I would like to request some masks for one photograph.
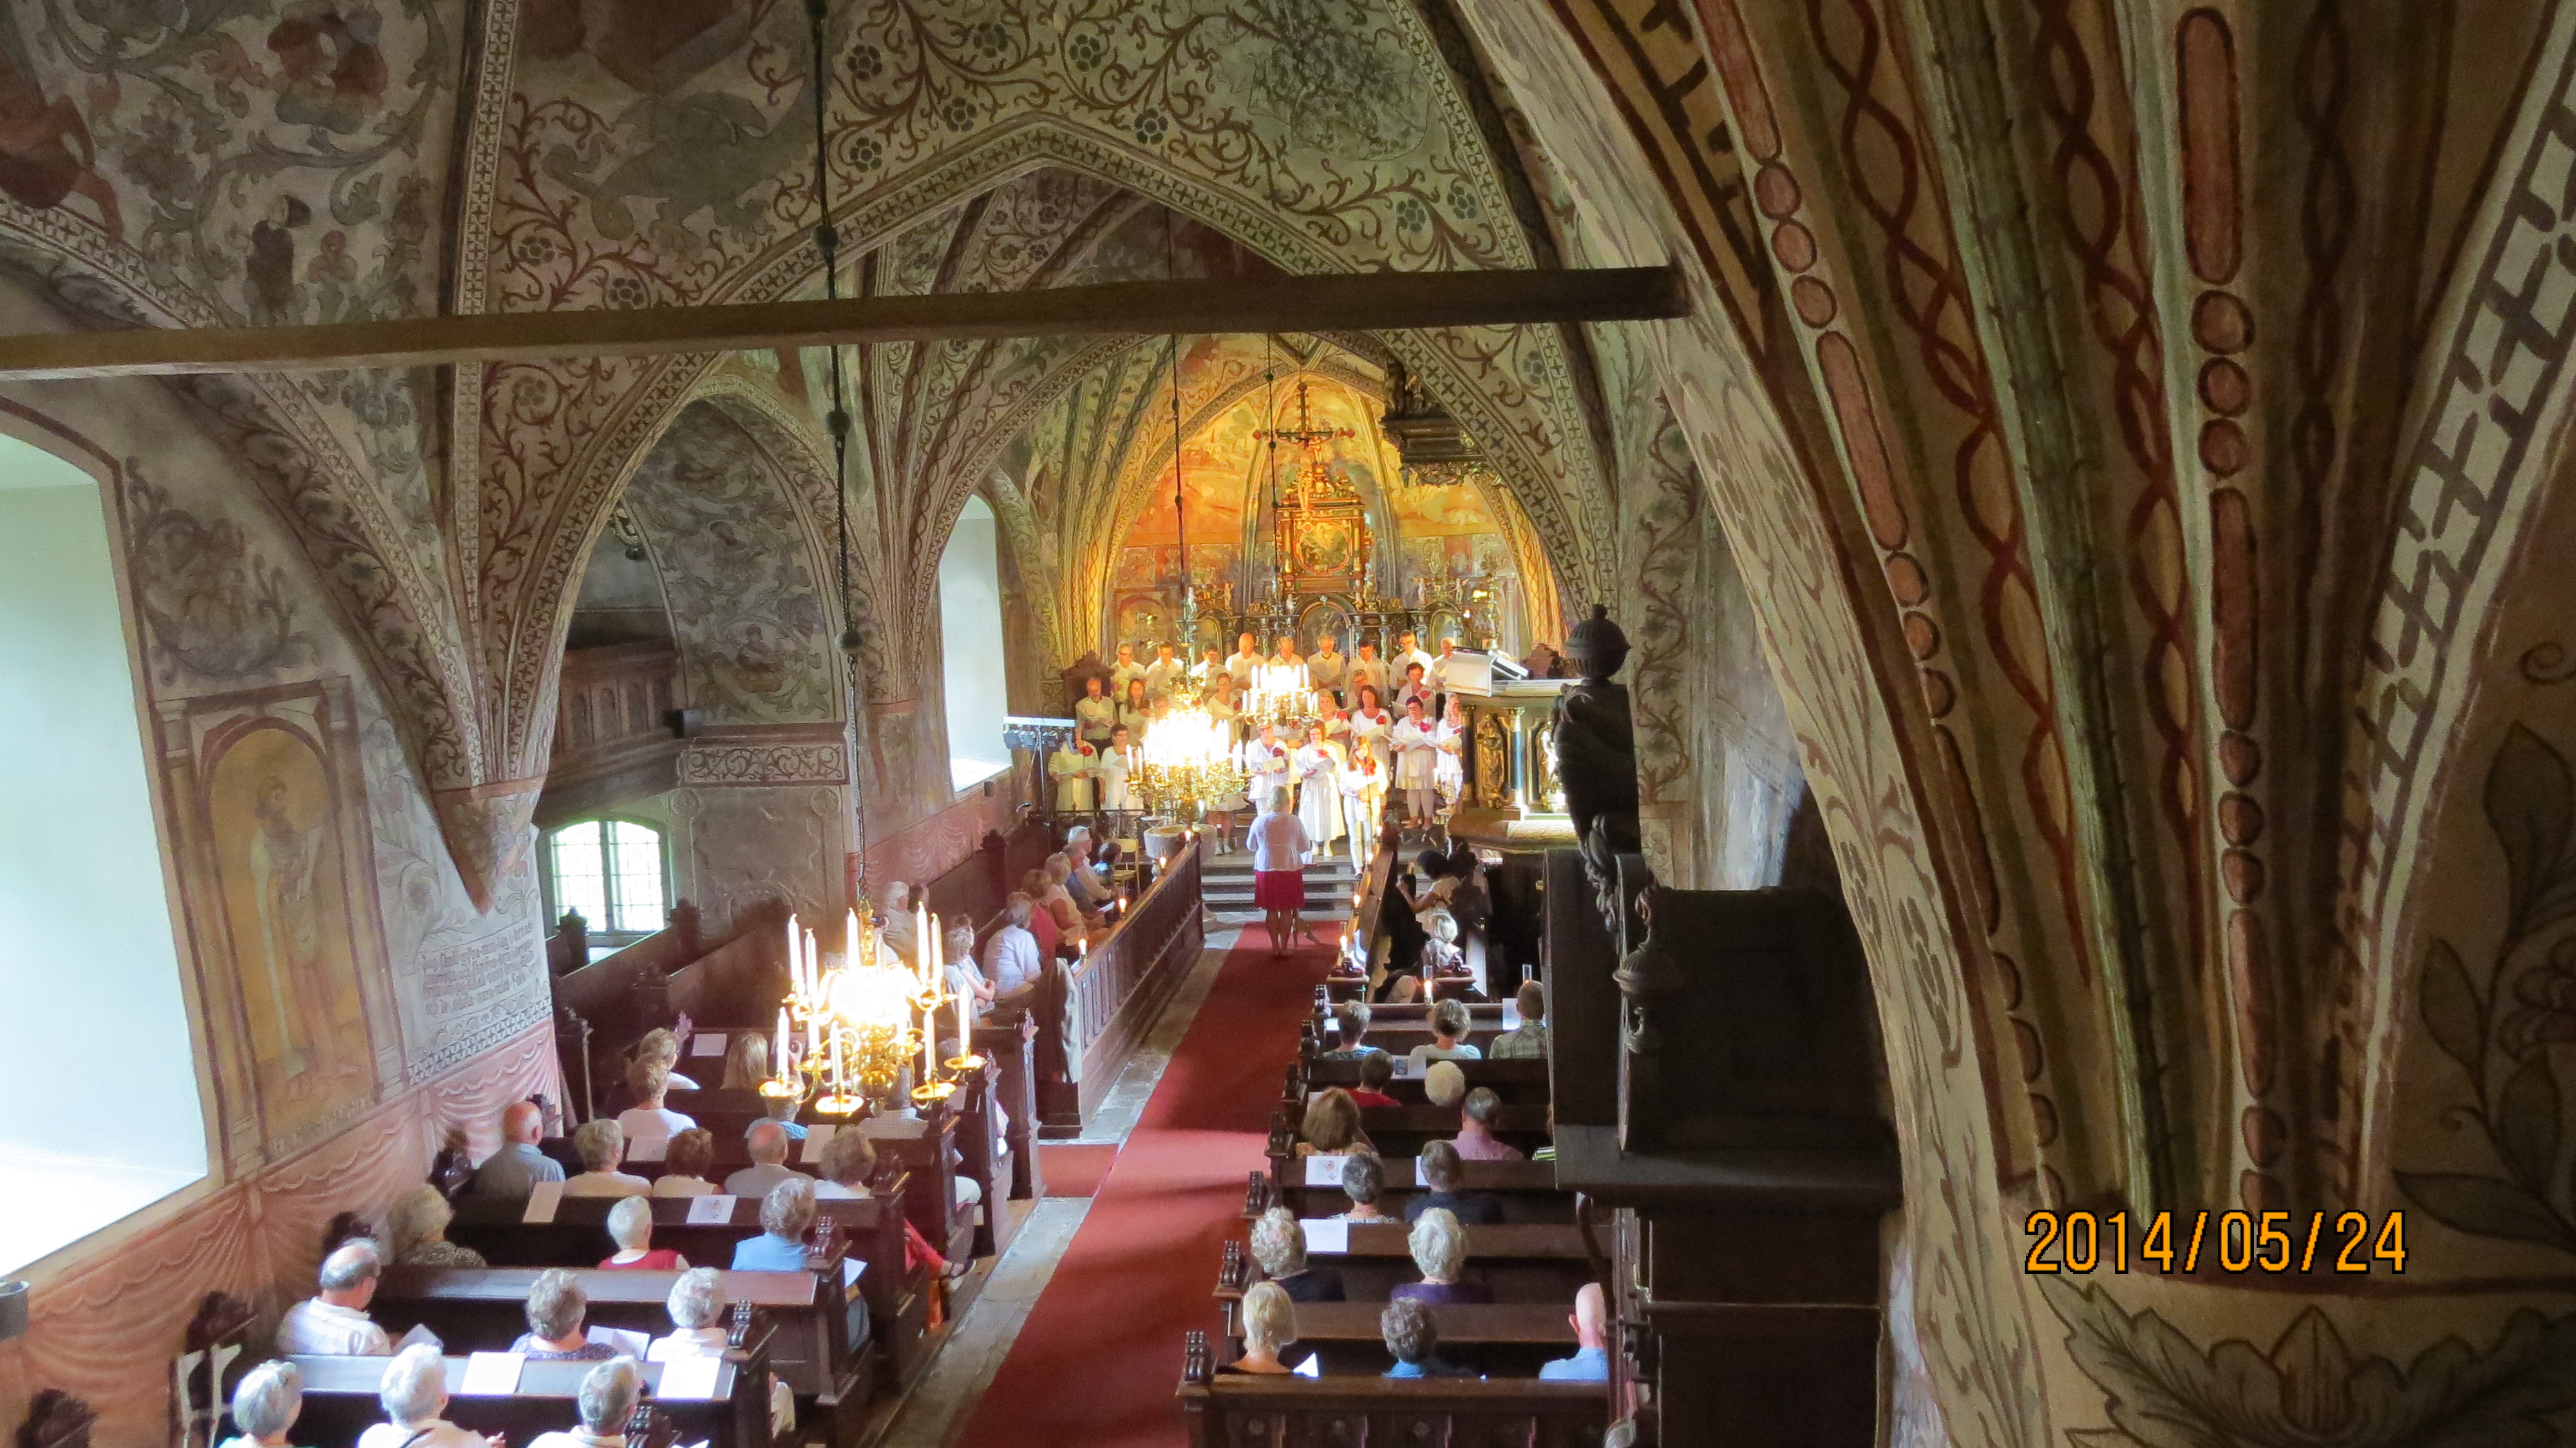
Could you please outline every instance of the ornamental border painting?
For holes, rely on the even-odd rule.
[[[353,700],[347,679],[331,679],[171,702],[163,707],[165,765],[189,868],[188,913],[212,1049],[226,1165],[236,1168],[310,1144],[376,1104],[385,1082],[402,1079],[399,1029],[384,984],[388,978]]]

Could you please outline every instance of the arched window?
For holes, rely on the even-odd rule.
[[[962,789],[1008,770],[1011,757],[1002,736],[1008,711],[995,517],[981,497],[970,497],[942,554],[938,574],[941,610],[945,715],[953,788]]]
[[[547,866],[555,913],[576,912],[583,917],[593,938],[633,939],[665,928],[670,899],[663,832],[645,824],[623,819],[597,819],[561,826],[548,837]]]

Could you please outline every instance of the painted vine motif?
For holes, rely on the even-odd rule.
[[[2429,1039],[2468,1076],[2469,1096],[2444,1113],[2452,1128],[2477,1135],[2495,1161],[2489,1172],[2396,1172],[2399,1187],[2414,1204],[2445,1224],[2470,1235],[2526,1242],[2576,1255],[2576,1187],[2561,1168],[2566,1110],[2549,1048],[2576,1041],[2576,932],[2556,929],[2576,916],[2576,775],[2560,750],[2519,723],[2506,732],[2485,781],[2484,812],[2505,858],[2508,904],[2504,935],[2480,980],[2452,941],[2435,939],[2417,980],[2419,1008]]]
[[[2515,1311],[2492,1346],[2482,1350],[2456,1336],[2444,1337],[2404,1364],[2387,1357],[2355,1354],[2324,1310],[2309,1306],[2267,1348],[2237,1337],[2204,1348],[2152,1310],[2129,1314],[2104,1289],[2043,1278],[2043,1295],[2069,1331],[2066,1343],[2077,1364],[2104,1391],[2111,1430],[2068,1434],[2086,1447],[2126,1443],[2152,1448],[2541,1448],[2557,1441],[2547,1420],[2576,1406],[2576,1312],[2551,1320],[2532,1310]]]

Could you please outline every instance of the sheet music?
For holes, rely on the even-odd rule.
[[[563,1192],[563,1183],[559,1181],[537,1183],[533,1187],[522,1218],[522,1224],[547,1224],[554,1222]]]
[[[1506,1029],[1515,1030],[1521,1027],[1522,1022],[1517,1006],[1516,996],[1506,998],[1502,1004],[1502,1024]]]
[[[692,1038],[691,1055],[695,1057],[722,1057],[729,1047],[729,1035],[724,1033],[701,1033]]]
[[[623,1354],[643,1359],[649,1349],[651,1338],[649,1333],[633,1330],[593,1325],[585,1328],[585,1341],[609,1346]]]
[[[526,1358],[519,1353],[478,1351],[471,1354],[461,1383],[455,1391],[460,1396],[507,1396],[516,1392]]]
[[[841,1270],[844,1289],[855,1289],[868,1264],[865,1260],[853,1257],[843,1257]]]
[[[839,1128],[833,1123],[818,1123],[808,1127],[799,1159],[806,1164],[819,1164],[824,1150]]]
[[[1343,1166],[1348,1157],[1337,1155],[1327,1156],[1319,1155],[1306,1158],[1305,1186],[1340,1187]]]
[[[669,1137],[639,1137],[631,1142],[625,1156],[626,1161],[632,1163],[658,1163],[667,1159]]]
[[[666,1400],[706,1400],[714,1397],[722,1358],[710,1356],[672,1359],[662,1364],[662,1373],[654,1396]]]
[[[1304,1236],[1308,1253],[1318,1255],[1346,1255],[1349,1250],[1349,1222],[1340,1218],[1302,1219],[1299,1224]]]
[[[728,1225],[732,1220],[738,1198],[732,1195],[722,1194],[708,1194],[691,1199],[685,1220],[691,1225]]]

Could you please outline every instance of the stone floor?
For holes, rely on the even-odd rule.
[[[967,1308],[948,1330],[931,1366],[891,1410],[892,1417],[876,1441],[878,1448],[942,1448],[957,1436],[1010,1350],[1021,1327],[1088,1211],[1089,1198],[1048,1197],[1036,1202],[1008,1250],[995,1262],[978,1268],[959,1288]],[[1129,1061],[1079,1143],[1123,1144],[1216,978],[1218,969],[1240,934],[1240,927],[1212,922],[1201,959],[1173,993],[1149,1035]]]

